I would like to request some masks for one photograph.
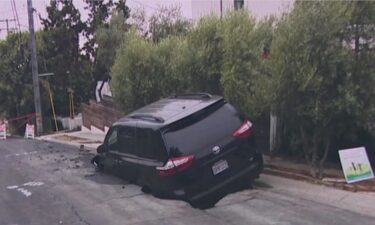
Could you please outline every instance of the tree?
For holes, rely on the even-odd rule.
[[[354,33],[348,29],[354,10],[360,10],[366,18],[373,14],[364,14],[353,2],[338,2],[316,1],[312,2],[296,1],[293,10],[290,15],[285,15],[278,25],[271,49],[270,63],[272,67],[272,82],[271,89],[274,93],[273,98],[276,109],[283,119],[288,133],[286,138],[290,143],[289,147],[297,149],[303,149],[306,160],[310,167],[312,176],[321,178],[323,174],[323,167],[329,153],[332,148],[333,144],[349,133],[355,134],[356,129],[349,129],[362,120],[360,111],[370,113],[368,118],[374,116],[374,104],[368,104],[375,91],[370,86],[374,85],[373,65],[367,60],[356,60],[356,55],[347,43],[351,42]],[[364,53],[363,58],[369,57],[374,61],[374,56],[369,53]],[[360,71],[356,69],[359,65],[370,70]],[[370,121],[366,119],[366,124]]]
[[[114,96],[126,111],[130,111],[172,93],[193,91],[200,92],[208,92],[221,95],[225,92],[227,98],[245,113],[257,115],[266,107],[258,104],[261,103],[259,95],[252,94],[258,87],[264,87],[262,83],[261,74],[266,70],[262,63],[261,55],[265,46],[269,46],[271,41],[273,21],[269,20],[261,23],[259,27],[255,25],[255,20],[246,11],[239,11],[228,15],[221,20],[217,17],[213,16],[201,19],[197,25],[189,30],[187,35],[173,35],[165,36],[157,34],[159,38],[149,39],[141,32],[133,30],[130,34],[126,36],[118,54],[112,71],[114,78]],[[243,91],[238,94],[238,87]],[[254,103],[259,105],[250,105]]]
[[[126,34],[126,35],[116,57],[115,63],[112,69],[113,80],[112,85],[115,99],[125,112],[130,112],[140,107],[176,92],[181,92],[182,87],[186,87],[186,83],[180,72],[183,60],[180,61],[181,57],[180,52],[186,52],[186,43],[178,37],[173,37],[164,39],[157,43],[145,39],[133,29]]]
[[[9,118],[16,117],[34,112],[33,102],[32,79],[31,73],[29,68],[30,56],[27,45],[28,41],[28,33],[24,33],[20,34],[9,34],[5,40],[0,41],[0,55],[1,59],[0,64],[0,113],[1,111],[0,117],[5,117]]]
[[[85,9],[89,11],[88,16],[87,26],[85,30],[85,36],[87,41],[84,45],[84,50],[89,57],[95,61],[96,58],[97,32],[100,28],[107,28],[112,11],[121,12],[121,14],[125,20],[129,17],[130,9],[126,5],[126,1],[120,0],[114,3],[113,0],[103,1],[105,0],[85,0],[86,4]]]
[[[214,94],[222,94],[222,87],[220,82],[222,75],[223,53],[224,55],[223,44],[223,33],[221,32],[222,26],[221,27],[222,21],[216,16],[209,16],[201,19],[196,26],[191,30],[187,36],[189,54],[188,57],[190,59],[189,64],[187,77],[191,88],[191,91],[206,92]]]
[[[109,75],[111,68],[114,62],[117,50],[120,46],[122,44],[125,33],[129,29],[129,25],[126,22],[126,17],[124,17],[123,12],[115,9],[112,14],[111,19],[108,25],[99,27],[97,34],[97,38],[96,36],[98,46],[94,70],[94,78],[97,82],[97,80],[102,80],[105,75]]]
[[[374,66],[375,56],[374,52],[375,48],[375,6],[374,2],[362,1],[352,2],[348,5],[349,10],[349,22],[344,32],[345,36],[344,40],[347,46],[352,46],[354,51],[355,57],[350,57],[350,68],[348,72],[352,76],[348,76],[345,82],[347,90],[343,89],[342,94],[345,95],[345,105],[344,109],[349,112],[355,114],[356,124],[375,134],[375,119],[374,115],[375,109],[375,104],[374,100],[375,94],[374,86],[375,78],[375,68]]]
[[[41,18],[42,25],[44,26],[44,32],[39,33],[37,37],[39,42],[39,54],[41,65],[39,68],[40,73],[47,72],[51,72],[55,74],[51,78],[51,87],[55,95],[55,104],[57,113],[65,116],[69,114],[69,101],[67,89],[72,88],[75,92],[76,107],[81,103],[88,100],[91,86],[90,67],[90,62],[88,58],[81,54],[79,43],[79,38],[85,28],[85,24],[80,20],[80,14],[71,1],[51,1],[50,6],[47,6],[47,18]]]
[[[119,52],[112,70],[113,78],[112,86],[115,99],[120,105],[125,112],[129,112],[151,101],[152,95],[149,94],[153,85],[149,78],[152,76],[153,72],[151,64],[152,44],[148,42],[135,33],[135,31],[130,31],[126,36]]]
[[[191,23],[186,19],[182,17],[181,8],[178,6],[165,7],[163,6],[158,9],[151,17],[147,18],[144,10],[137,10],[133,13],[131,17],[132,21],[132,25],[137,29],[141,36],[151,39],[154,42],[158,42],[166,38],[174,36],[185,36],[191,28]]]
[[[187,89],[188,85],[188,73],[191,60],[190,53],[187,48],[187,43],[184,37],[186,33],[190,28],[190,24],[181,15],[180,8],[174,7],[170,9],[166,8],[162,8],[148,20],[150,26],[144,26],[146,21],[145,14],[141,12],[132,17],[133,21],[133,29],[122,36],[122,42],[121,46],[116,53],[115,62],[111,70],[113,77],[112,87],[115,99],[121,106],[125,112],[129,112],[144,105],[173,93],[181,92]]]
[[[185,19],[183,19],[181,12],[181,8],[178,6],[168,8],[166,7],[160,7],[158,11],[150,17],[149,21],[149,34],[151,38],[154,42],[157,42],[164,38],[172,36],[186,35],[190,27],[190,23]]]
[[[253,119],[257,118],[268,106],[263,99],[262,95],[264,86],[264,81],[263,77],[266,76],[262,56],[264,50],[269,44],[272,34],[272,21],[263,23],[258,27],[255,19],[249,12],[242,10],[238,10],[230,13],[224,17],[222,21],[223,53],[223,59],[221,83],[225,97],[239,109],[244,113],[248,115]]]

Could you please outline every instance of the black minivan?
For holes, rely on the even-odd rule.
[[[184,200],[188,202],[193,206],[205,208],[213,205],[226,194],[248,186],[254,178],[258,178],[263,168],[262,155],[255,150],[252,122],[242,117],[233,106],[226,102],[223,97],[202,93],[192,93],[171,96],[148,105],[130,114],[114,123],[108,132],[103,144],[97,148],[98,155],[92,161],[98,168],[110,171],[133,183],[138,184],[156,196]]]

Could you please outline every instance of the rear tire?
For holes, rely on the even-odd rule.
[[[191,202],[187,202],[194,208],[195,208],[203,210],[211,208],[213,208],[215,205],[220,199],[212,201],[207,201]]]
[[[141,189],[142,192],[146,194],[151,194],[152,192],[152,190],[147,186],[143,186]]]

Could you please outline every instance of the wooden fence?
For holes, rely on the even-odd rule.
[[[114,103],[111,97],[104,96],[101,102],[97,102],[94,100],[90,100],[88,104],[82,104],[82,112],[83,126],[90,128],[92,125],[104,131],[104,127],[110,127],[113,123],[125,115],[122,112]]]

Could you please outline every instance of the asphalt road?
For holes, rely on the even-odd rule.
[[[264,175],[255,184],[253,189],[245,190],[228,196],[223,199],[213,208],[205,210],[194,209],[183,201],[162,200],[143,193],[138,186],[129,184],[109,174],[97,173],[88,162],[92,156],[89,152],[65,145],[33,140],[15,139],[0,141],[0,225],[31,224],[39,225],[64,224],[91,224],[95,225],[112,224],[144,224],[155,225],[166,224],[191,225],[216,224],[214,225],[229,224],[237,225],[244,224],[329,224],[333,225],[354,224],[374,224],[375,217],[371,217],[371,211],[364,208],[352,207],[350,197],[362,198],[361,195],[356,195],[310,184]],[[335,195],[343,195],[337,196],[340,200],[333,199]]]

